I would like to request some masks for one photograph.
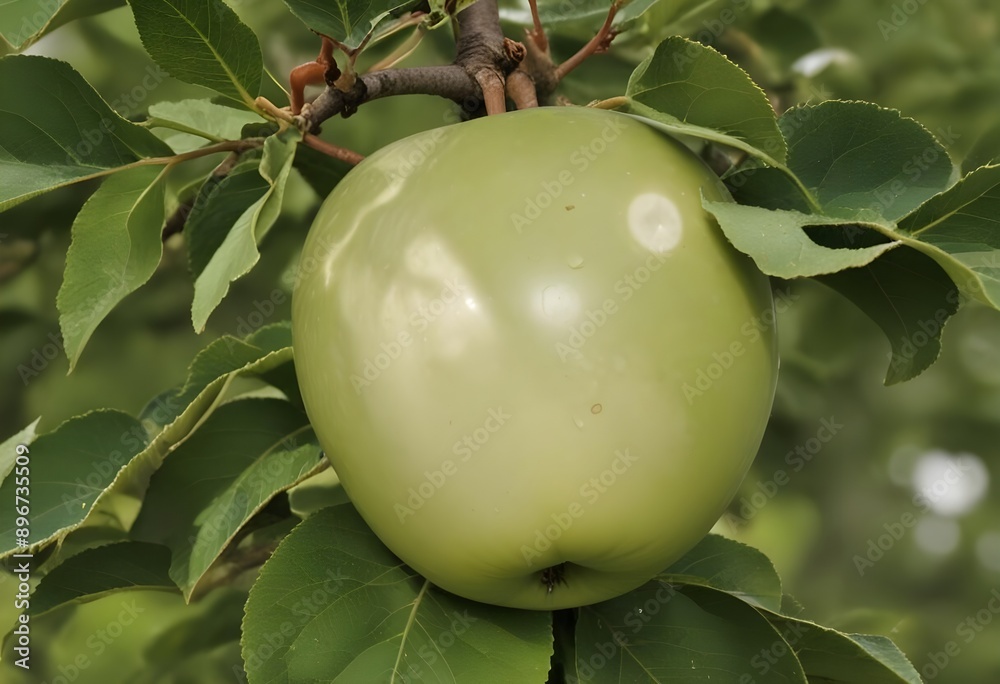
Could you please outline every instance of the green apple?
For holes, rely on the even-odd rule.
[[[382,541],[401,559],[436,585],[470,599],[511,607],[555,610],[609,599],[643,584],[696,544],[711,528],[735,493],[759,446],[773,399],[777,367],[772,298],[767,279],[730,246],[700,202],[727,197],[718,180],[688,149],[635,118],[605,111],[565,106],[502,114],[423,133],[385,147],[352,170],[324,203],[304,247],[293,300],[293,336],[297,373],[309,417],[352,502]]]

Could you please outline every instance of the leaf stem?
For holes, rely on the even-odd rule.
[[[88,175],[73,179],[68,185],[112,175],[116,173],[146,166],[162,165],[170,167],[182,162],[224,152],[242,152],[263,146],[263,139],[246,139],[244,140],[226,141],[181,154],[168,157],[154,157],[141,159],[122,166],[100,170]]]
[[[614,110],[626,106],[629,102],[629,98],[625,96],[618,96],[594,102],[588,105],[588,107],[607,110]]]
[[[147,128],[164,128],[196,136],[217,143],[224,142],[226,139],[199,130],[181,123],[168,120],[153,116],[139,124]]]
[[[413,53],[420,44],[427,33],[427,29],[423,23],[420,22],[409,37],[388,55],[368,69],[368,73],[379,71],[393,67],[405,59]]]
[[[407,644],[407,639],[415,621],[418,610],[427,591],[430,586],[430,582],[425,580],[416,598],[414,599],[412,607],[405,626],[401,635],[401,640],[396,659],[391,675],[391,683],[396,682],[396,673],[399,672],[403,657]]]
[[[824,210],[813,194],[802,182],[797,175],[788,167],[769,158],[761,160],[786,174],[800,192],[807,203],[811,213],[820,215],[824,214]]]

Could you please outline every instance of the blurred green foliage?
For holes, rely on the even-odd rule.
[[[1000,585],[1000,405],[1000,315],[969,305],[947,327],[941,361],[916,380],[887,389],[881,385],[889,348],[876,327],[848,303],[816,283],[775,283],[788,305],[778,318],[783,362],[773,419],[756,463],[718,531],[757,546],[773,559],[790,593],[802,603],[808,616],[848,631],[880,632],[892,637],[928,680],[961,684],[1000,681],[1000,617],[987,608]],[[714,45],[746,68],[779,107],[826,98],[861,99],[900,109],[938,134],[959,163],[968,156],[982,161],[1000,154],[1000,136],[988,134],[1000,124],[1000,7],[996,0],[683,0],[658,4],[608,55],[589,60],[565,85],[564,94],[577,102],[620,94],[633,67],[663,36],[680,33]],[[261,262],[251,275],[237,282],[200,337],[190,326],[191,282],[182,238],[170,239],[159,271],[144,291],[127,299],[100,327],[71,377],[59,340],[55,296],[61,281],[71,222],[93,186],[67,188],[0,216],[0,435],[10,435],[41,414],[41,432],[98,405],[138,413],[151,396],[178,383],[195,352],[222,333],[238,333],[249,315],[271,301],[270,322],[289,318],[289,292],[276,299],[282,273],[293,264],[319,199],[299,177],[294,179],[286,199],[285,212],[263,246]],[[243,594],[238,587],[190,607],[177,596],[145,591],[133,594],[143,627],[97,651],[87,637],[121,615],[120,595],[37,619],[35,639],[52,663],[70,663],[78,653],[90,659],[77,681],[138,681],[231,681],[240,654],[228,644],[220,614],[239,619]],[[70,61],[125,116],[137,117],[153,103],[206,93],[169,78],[149,92],[132,90],[152,63],[142,50],[127,7],[63,26],[30,50]],[[324,136],[366,154],[393,140],[450,121],[451,104],[430,97],[404,97],[370,103],[350,119],[328,121]],[[277,77],[314,56],[319,42],[278,1],[240,0],[230,3],[260,37],[266,65]],[[408,63],[438,63],[449,60],[450,38],[446,30],[433,32]],[[595,26],[569,27],[552,47],[558,56],[573,52]],[[0,621],[6,626],[13,616],[10,581],[0,582]],[[929,506],[914,498],[920,487],[935,487],[944,477],[949,488]],[[144,649],[163,665],[164,678],[141,663]],[[285,102],[279,86],[268,81],[263,93],[274,102]],[[184,642],[186,625],[206,640],[195,649]],[[824,419],[840,426],[827,441],[819,438]],[[188,661],[166,668],[164,654],[182,654]],[[21,675],[4,666],[0,679],[17,683]],[[374,48],[365,59],[376,60],[392,46]],[[176,192],[186,179],[172,178]],[[948,463],[960,474],[948,477]]]

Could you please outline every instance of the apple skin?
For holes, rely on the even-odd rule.
[[[293,338],[297,372],[308,416],[351,501],[387,547],[435,585],[466,598],[503,606],[550,610],[589,604],[621,595],[647,582],[690,549],[708,532],[735,494],[759,446],[773,400],[778,363],[769,282],[750,261],[733,249],[701,204],[701,195],[717,200],[729,197],[715,176],[688,149],[630,116],[585,108],[559,107],[504,114],[418,134],[381,149],[350,172],[323,204],[305,245],[293,298]],[[555,580],[545,569],[556,566],[563,577]]]

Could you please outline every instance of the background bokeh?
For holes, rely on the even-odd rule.
[[[947,325],[940,362],[918,378],[900,386],[882,386],[890,349],[877,327],[850,304],[816,283],[779,283],[782,366],[773,418],[752,473],[717,530],[766,551],[809,617],[844,630],[891,635],[928,681],[970,684],[1000,682],[1000,613],[1000,602],[1000,314],[970,304]],[[621,93],[632,69],[661,38],[678,33],[712,44],[746,68],[780,109],[802,101],[832,98],[868,100],[904,111],[940,137],[958,163],[972,168],[1000,153],[1000,4],[994,0],[719,0],[711,2],[663,0],[607,55],[592,59],[565,84],[564,94],[577,103]],[[39,416],[45,431],[73,415],[105,405],[137,413],[154,394],[181,381],[195,352],[221,333],[237,333],[248,315],[272,302],[283,272],[293,264],[319,199],[299,178],[286,194],[285,212],[265,243],[259,266],[236,284],[199,337],[189,323],[192,288],[182,238],[172,238],[153,281],[118,307],[99,328],[71,377],[59,340],[55,302],[73,218],[94,186],[70,187],[0,214],[0,435],[3,439]],[[131,613],[118,596],[61,612],[35,624],[37,669],[50,682],[234,682],[232,638],[245,595],[235,586],[191,607],[174,595],[137,591]],[[142,49],[127,7],[57,29],[29,51],[68,60],[125,116],[139,118],[151,103],[207,93],[166,77],[149,90],[137,86],[153,65]],[[430,97],[405,97],[369,103],[352,119],[328,121],[324,136],[363,152],[450,120],[450,104]],[[235,0],[230,3],[259,35],[269,70],[280,75],[314,55],[318,41],[275,0]],[[411,63],[448,61],[452,37],[446,28],[425,39]],[[568,54],[593,32],[595,22],[564,25],[553,50]],[[10,625],[12,581],[1,581],[0,622]],[[0,681],[31,681],[4,663]],[[288,319],[287,295],[267,319]],[[264,95],[283,104],[281,89],[269,82]],[[522,16],[520,5],[509,3],[506,17]],[[180,189],[186,179],[179,173],[171,181]],[[720,428],[738,416],[719,416]]]

